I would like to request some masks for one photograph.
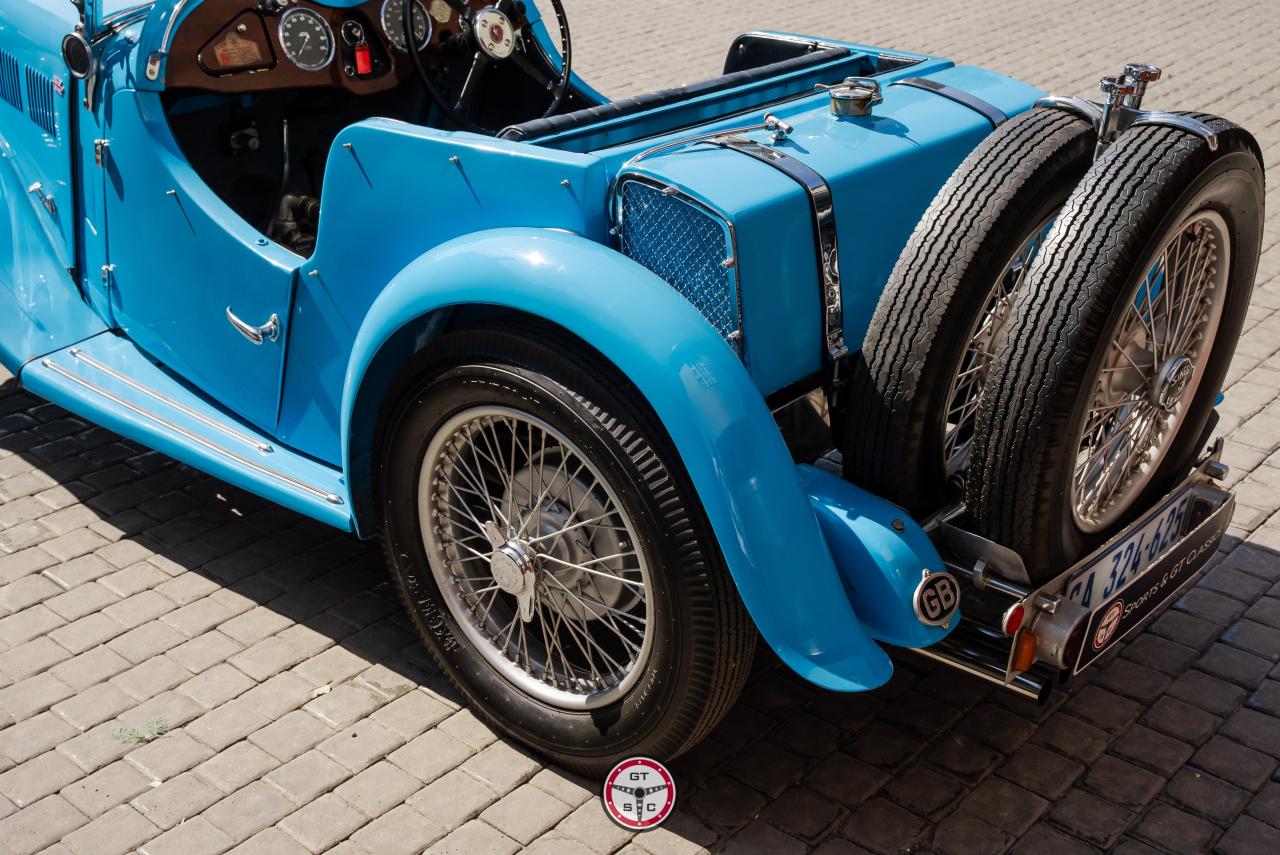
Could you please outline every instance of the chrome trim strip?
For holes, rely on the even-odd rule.
[[[931,79],[922,77],[911,77],[896,81],[889,85],[898,86],[907,86],[931,92],[960,104],[982,115],[992,124],[993,128],[998,127],[1008,120],[1008,115],[992,104],[964,90],[943,84]]]
[[[334,505],[341,505],[345,502],[340,496],[326,492],[292,477],[271,469],[222,447],[179,426],[151,412],[141,408],[82,378],[47,358],[40,361],[42,366],[116,404],[216,453],[231,459],[260,473],[295,487]]]
[[[168,56],[177,22],[181,17],[190,0],[178,0],[172,10],[158,49],[151,54],[148,58],[146,69],[146,75],[148,79],[153,81],[159,78],[160,65],[164,58]]]
[[[656,178],[638,172],[620,172],[616,178],[611,210],[615,219],[617,233],[621,235],[624,214],[621,189],[626,182],[633,181],[650,187],[704,212],[720,223],[724,231],[730,254],[723,264],[733,278],[736,309],[736,329],[727,337],[727,342],[740,358],[745,358],[742,292],[738,263],[739,253],[735,227],[727,215],[708,204]]]
[[[770,147],[729,131],[708,140],[712,144],[739,152],[774,167],[801,185],[808,193],[813,220],[819,272],[820,304],[823,309],[823,333],[827,356],[833,361],[844,357],[849,351],[844,335],[844,315],[840,274],[837,231],[833,195],[824,177],[812,168],[778,148]]]
[[[104,19],[101,23],[101,29],[94,37],[94,42],[98,42],[106,38],[113,36],[128,26],[146,18],[154,6],[154,0],[150,2],[144,2],[131,7],[125,8]]]
[[[85,354],[79,348],[72,348],[69,352],[72,357],[142,393],[173,408],[194,419],[237,440],[253,447],[264,454],[273,453],[274,449],[271,445],[239,432],[182,404],[167,397]]]

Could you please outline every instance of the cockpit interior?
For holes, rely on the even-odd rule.
[[[769,84],[769,100],[812,92],[815,79],[880,73],[915,59],[862,53],[815,42],[756,34],[740,37],[731,48],[720,78],[615,101],[605,101],[572,77],[572,44],[567,17],[560,0],[545,0],[541,16],[520,0],[342,0],[204,0],[179,22],[166,56],[163,102],[170,127],[187,160],[224,202],[269,238],[304,257],[314,252],[326,163],[335,138],[347,125],[378,116],[437,128],[477,132],[512,140],[537,142],[664,110],[671,113],[665,131],[700,118],[679,111],[695,99],[733,93],[737,109],[757,106],[738,92],[752,83]]]

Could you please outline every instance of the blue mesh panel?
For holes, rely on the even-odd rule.
[[[664,195],[660,190],[638,181],[624,181],[621,188],[622,218],[620,239],[622,252],[661,277],[698,309],[736,351],[740,352],[741,339],[730,340],[729,335],[739,330],[739,313],[736,277],[733,269],[724,267],[724,261],[733,256],[726,225],[706,211],[676,195]]]

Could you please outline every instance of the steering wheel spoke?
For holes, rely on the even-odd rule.
[[[476,50],[471,65],[453,106],[454,110],[463,115],[469,115],[473,104],[480,89],[483,76],[490,63],[489,57],[482,51]]]
[[[536,66],[522,50],[516,50],[509,60],[520,70],[550,92],[555,86],[558,80],[551,78],[541,69]]]

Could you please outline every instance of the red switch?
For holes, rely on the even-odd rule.
[[[372,73],[372,66],[371,53],[368,44],[360,44],[355,47],[355,56],[356,72],[358,76],[364,76]]]

